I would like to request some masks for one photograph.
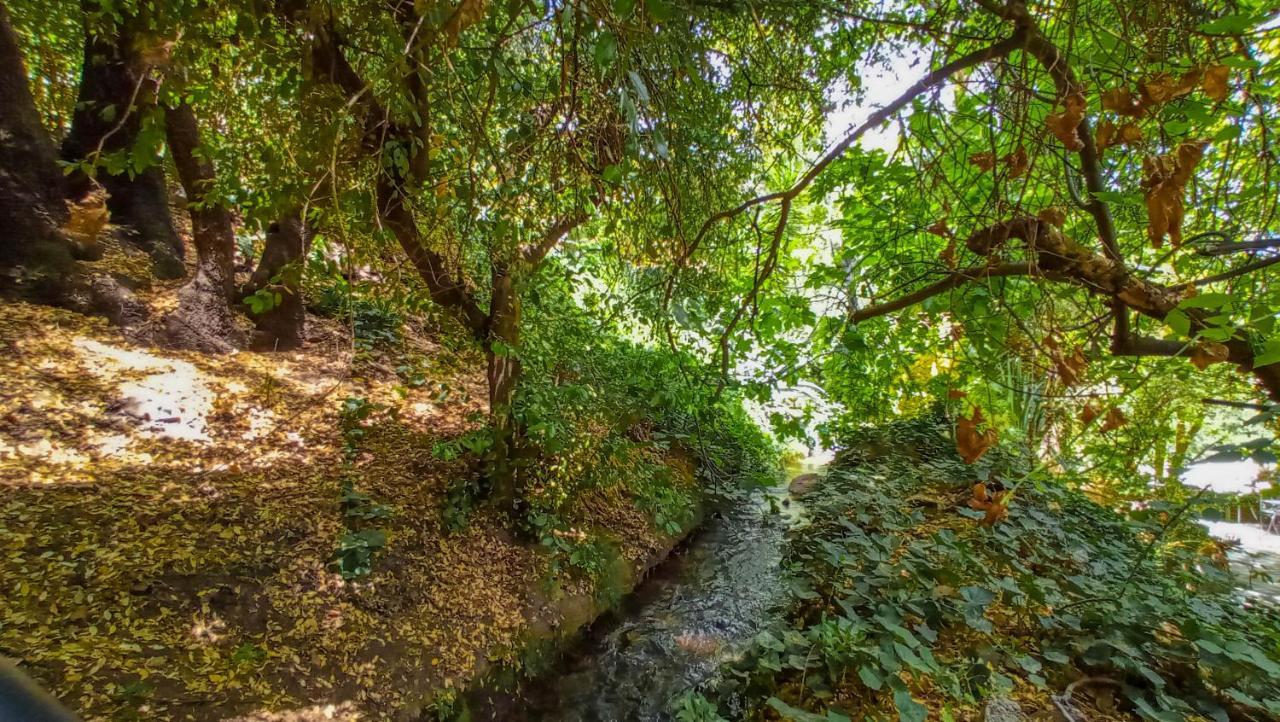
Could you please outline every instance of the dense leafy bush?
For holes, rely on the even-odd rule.
[[[1280,713],[1280,625],[1274,607],[1244,606],[1228,572],[1214,560],[1216,549],[1195,526],[1173,531],[1181,517],[1171,509],[1153,509],[1144,518],[1127,519],[1046,478],[1038,478],[1017,467],[1013,456],[993,450],[990,483],[1002,478],[1011,495],[1007,519],[984,526],[984,512],[968,508],[974,469],[956,458],[946,426],[937,416],[892,425],[853,439],[824,484],[808,502],[813,522],[794,535],[787,554],[794,603],[785,628],[759,635],[751,655],[721,692],[768,704],[791,720],[837,720],[895,706],[902,720],[924,720],[930,710],[945,715],[990,695],[1026,688],[1058,691],[1075,678],[1091,675],[1112,679],[1133,711],[1145,718],[1172,721],[1198,715],[1213,719],[1271,718]]]

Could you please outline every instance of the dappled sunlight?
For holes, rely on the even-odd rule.
[[[266,356],[244,353],[215,357],[137,346],[97,321],[55,309],[17,304],[10,306],[10,324],[0,328],[0,338],[13,352],[0,361],[8,384],[0,393],[0,411],[10,422],[0,427],[0,481],[34,484],[83,485],[97,483],[113,469],[159,465],[201,474],[269,467],[284,462],[308,462],[334,452],[332,429],[335,403],[355,388],[349,377],[350,353],[320,345],[305,352]],[[44,331],[32,336],[33,327]]]
[[[347,702],[337,703],[319,704],[283,711],[258,711],[235,717],[227,718],[226,722],[364,722],[372,718],[361,714],[354,704]]]
[[[99,323],[58,309],[13,304],[0,336],[13,352],[0,361],[8,384],[0,390],[0,412],[13,422],[0,429],[0,482],[15,487],[0,500],[0,578],[21,580],[0,609],[0,649],[19,649],[32,670],[66,669],[41,681],[91,719],[130,713],[181,717],[182,699],[199,698],[235,720],[382,719],[366,710],[390,708],[437,683],[461,683],[488,668],[494,655],[513,654],[530,614],[554,628],[560,614],[537,592],[546,557],[516,539],[487,511],[456,533],[444,534],[439,515],[449,484],[472,473],[463,461],[443,462],[432,457],[431,446],[483,424],[484,382],[424,339],[413,342],[440,365],[422,384],[403,384],[373,356],[361,376],[353,377],[351,352],[338,340],[271,356],[249,353],[207,356],[137,346]],[[342,438],[337,413],[343,398],[355,395],[404,409],[402,414],[371,419],[362,451],[353,462],[361,488],[392,509],[381,574],[346,580],[328,565],[344,526],[338,503]],[[622,496],[592,502],[595,518],[631,519],[634,559],[651,553],[652,523]],[[561,594],[590,595],[589,583],[567,581]],[[347,699],[343,704],[312,704],[316,699]],[[395,686],[408,673],[414,684]]]

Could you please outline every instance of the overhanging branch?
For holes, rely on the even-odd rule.
[[[967,54],[942,66],[923,77],[887,105],[874,113],[825,153],[789,188],[754,197],[732,208],[716,212],[706,220],[680,259],[680,266],[690,258],[708,232],[718,223],[735,217],[756,206],[771,202],[794,199],[809,186],[825,169],[842,156],[866,133],[884,123],[916,98],[963,70],[998,57],[1002,57],[1023,46],[1028,36],[1025,28],[1018,28],[1009,38]]]
[[[586,212],[577,212],[557,221],[550,226],[537,243],[525,247],[522,251],[521,255],[524,261],[533,266],[538,265],[555,246],[571,231],[588,220],[589,216]]]
[[[967,283],[993,277],[1026,276],[1037,275],[1037,270],[1032,262],[1023,262],[990,266],[976,267],[954,271],[945,278],[911,293],[893,300],[854,311],[849,317],[849,321],[855,324],[873,318],[893,313],[910,307]]]

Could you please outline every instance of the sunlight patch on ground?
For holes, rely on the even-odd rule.
[[[171,358],[159,357],[147,350],[122,348],[85,338],[77,338],[72,345],[80,353],[85,368],[104,381],[119,381],[119,397],[110,410],[133,419],[141,425],[140,433],[148,436],[191,441],[209,441],[206,419],[212,408],[214,395],[201,372],[191,363]]]
[[[361,715],[354,705],[347,703],[314,705],[292,710],[271,712],[267,711],[255,712],[247,715],[231,718],[226,722],[359,722],[367,718]]]

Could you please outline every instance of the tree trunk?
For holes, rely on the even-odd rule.
[[[165,109],[166,134],[170,151],[188,199],[197,261],[196,274],[178,293],[179,305],[165,320],[166,339],[172,345],[210,352],[228,352],[242,344],[241,334],[236,325],[228,302],[234,292],[233,264],[235,237],[230,212],[215,199],[207,196],[216,180],[215,170],[211,162],[197,153],[200,143],[198,124],[191,105],[184,103]]]
[[[514,354],[519,342],[521,306],[514,280],[505,266],[494,265],[492,273],[492,294],[490,314],[490,342],[486,351],[488,363],[487,376],[491,425],[493,429],[493,444],[485,460],[485,474],[490,483],[493,502],[500,508],[511,509],[519,497],[519,453],[522,434],[512,414],[512,407],[521,371],[520,359]]]
[[[268,229],[263,254],[249,281],[239,292],[242,299],[265,289],[279,296],[279,301],[262,312],[250,314],[258,330],[252,341],[252,347],[257,350],[286,350],[300,347],[305,337],[305,316],[301,288],[302,267],[307,232],[300,210],[296,209],[285,215]]]
[[[4,286],[18,280],[39,296],[55,293],[62,277],[72,266],[70,247],[60,229],[68,219],[67,209],[62,199],[62,176],[57,166],[54,148],[41,124],[27,81],[24,59],[4,5],[0,4],[0,103],[0,228],[0,263],[6,271],[0,281]],[[24,269],[10,273],[15,266]]]
[[[102,156],[119,152],[134,154],[146,116],[154,112],[158,82],[151,77],[137,47],[131,19],[127,19],[118,26],[115,38],[86,32],[79,90],[70,130],[62,144],[61,156],[67,162],[95,162]],[[178,278],[185,274],[182,243],[173,226],[163,168],[158,153],[150,152],[145,170],[131,176],[127,170],[114,175],[99,167],[94,178],[79,170],[68,177],[67,196],[76,201],[92,190],[95,178],[109,194],[107,202],[112,222],[128,229],[128,238],[151,255],[156,275],[161,278]],[[97,11],[96,0],[85,0],[85,12]]]

